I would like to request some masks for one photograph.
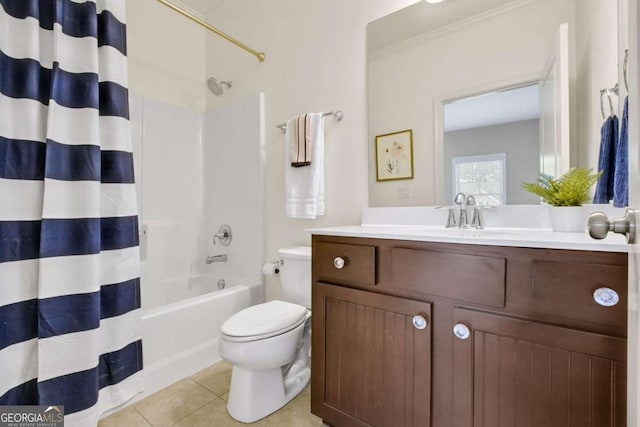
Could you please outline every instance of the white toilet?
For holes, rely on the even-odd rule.
[[[249,423],[259,420],[282,407],[306,387],[310,378],[309,358],[311,317],[311,247],[293,247],[280,249],[277,253],[283,262],[280,272],[284,302],[276,300],[246,308],[227,319],[222,326],[219,347],[220,356],[233,364],[231,383],[227,407],[229,414],[238,421]]]

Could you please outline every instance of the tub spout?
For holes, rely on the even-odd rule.
[[[222,255],[207,256],[206,262],[207,264],[211,264],[217,262],[226,262],[227,260],[227,255],[225,254],[220,254]]]

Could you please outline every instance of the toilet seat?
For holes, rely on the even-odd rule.
[[[285,333],[299,326],[306,321],[308,314],[308,310],[304,307],[299,305],[277,300],[249,307],[240,311],[232,316],[223,323],[221,329],[224,339],[235,342],[254,341],[264,339]]]

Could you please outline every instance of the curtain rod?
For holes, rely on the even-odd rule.
[[[214,33],[224,38],[230,42],[256,56],[259,61],[263,62],[265,58],[265,53],[256,51],[243,43],[204,21],[178,6],[166,0],[156,0],[163,4],[195,22]]]

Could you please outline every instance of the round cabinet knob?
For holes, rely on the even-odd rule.
[[[428,321],[421,315],[416,315],[412,317],[412,322],[415,328],[421,330],[425,329],[428,325]]]
[[[594,299],[599,305],[603,306],[608,307],[616,305],[619,301],[619,295],[615,290],[606,287],[602,287],[595,290],[593,294]]]
[[[336,257],[333,262],[335,268],[339,269],[343,269],[345,266],[347,262],[347,259],[342,257]]]
[[[454,325],[453,330],[454,335],[458,338],[462,340],[467,340],[470,336],[470,331],[468,327],[464,324],[460,323]]]

